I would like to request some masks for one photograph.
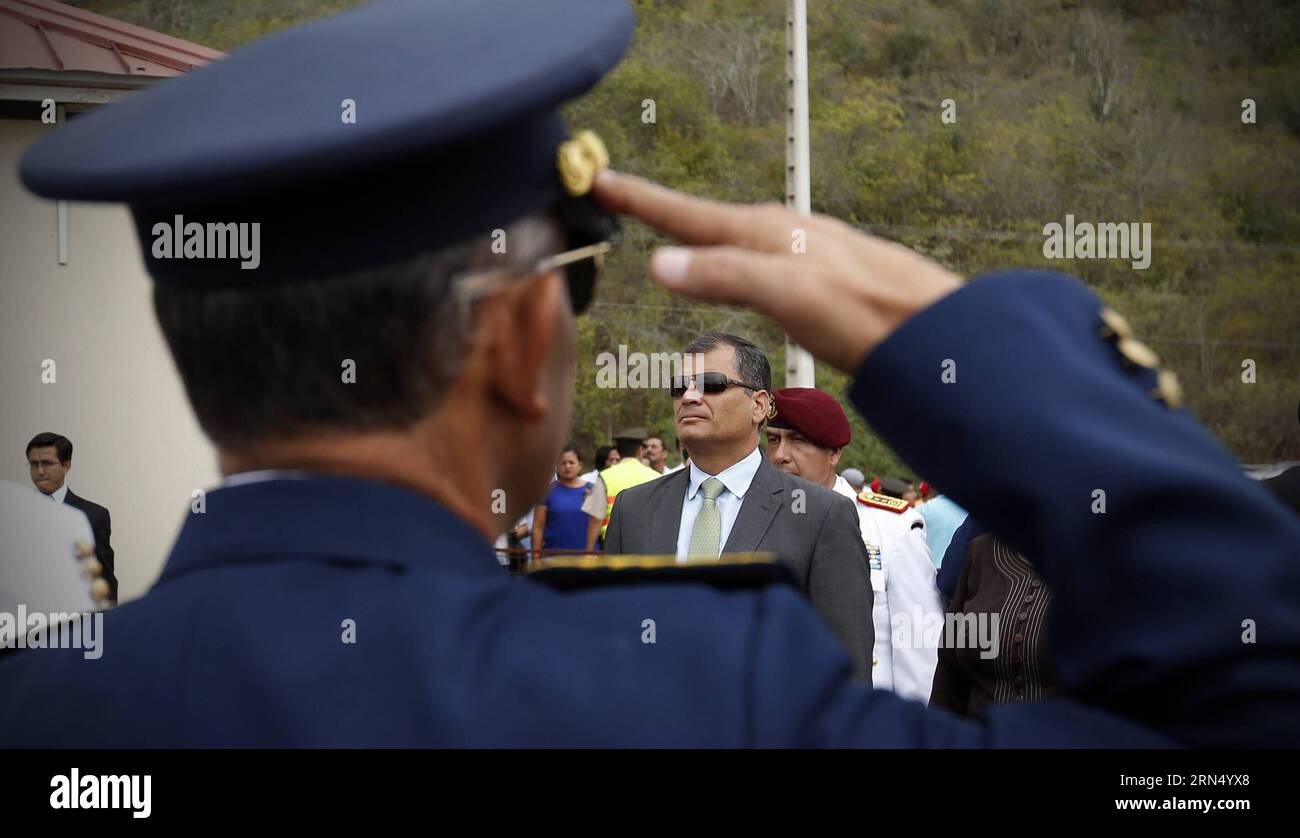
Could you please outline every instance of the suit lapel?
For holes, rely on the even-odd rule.
[[[677,542],[685,493],[689,486],[689,466],[659,480],[654,505],[649,542],[651,546],[650,553],[656,555],[675,555],[677,551]]]
[[[722,552],[729,553],[751,552],[757,549],[777,514],[783,501],[784,490],[777,476],[776,470],[765,458],[761,460]]]

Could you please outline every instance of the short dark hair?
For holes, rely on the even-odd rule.
[[[55,447],[60,463],[71,462],[73,453],[73,444],[68,438],[62,435],[50,432],[42,432],[33,437],[26,447],[24,456],[29,456],[33,448]]]
[[[596,449],[594,460],[594,464],[597,471],[604,470],[607,466],[610,453],[615,449],[611,446],[601,446]]]
[[[692,355],[706,352],[721,345],[732,346],[735,352],[735,365],[739,379],[754,389],[772,392],[772,379],[770,363],[761,349],[751,342],[741,337],[718,331],[709,331],[696,338],[684,351],[683,355]]]
[[[509,228],[509,255],[495,255],[486,236],[391,265],[319,279],[244,287],[194,288],[155,285],[155,312],[201,427],[217,445],[234,446],[324,429],[362,431],[397,429],[407,427],[436,407],[459,372],[473,326],[468,305],[451,281],[457,274],[483,267],[511,267],[530,264],[558,248],[563,238],[550,215],[528,216]],[[355,375],[345,382],[348,360]]]
[[[615,440],[615,447],[621,457],[636,457],[643,445],[643,440],[621,438]]]
[[[572,444],[566,444],[561,450],[557,456],[557,460],[566,453],[573,453],[580,463],[581,461],[581,455],[577,447]]]

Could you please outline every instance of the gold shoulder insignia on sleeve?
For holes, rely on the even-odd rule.
[[[1133,338],[1134,332],[1126,319],[1117,312],[1109,308],[1103,308],[1099,315],[1103,325],[1101,333],[1104,338],[1117,340]]]
[[[1117,347],[1122,355],[1128,362],[1138,366],[1150,369],[1156,369],[1160,363],[1158,355],[1144,343],[1130,338],[1123,338],[1118,341]]]
[[[1160,369],[1157,373],[1157,388],[1150,394],[1155,398],[1163,402],[1171,409],[1179,409],[1183,403],[1183,390],[1176,374],[1170,370]]]
[[[908,509],[910,505],[908,501],[881,494],[874,493],[864,489],[858,496],[858,501],[863,504],[875,508],[885,509],[892,512],[900,513]]]

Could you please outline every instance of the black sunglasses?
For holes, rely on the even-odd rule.
[[[613,242],[602,241],[543,258],[527,268],[508,270],[495,269],[457,277],[456,284],[466,301],[473,302],[498,291],[520,278],[550,272],[563,266],[571,306],[575,316],[582,314],[589,306],[594,295],[594,290],[603,268],[603,258],[613,247]]]
[[[705,372],[690,376],[675,376],[670,380],[669,391],[674,399],[681,398],[693,383],[697,391],[707,395],[720,393],[724,391],[730,386],[737,386],[754,391],[762,389],[740,381],[728,378],[723,372]]]
[[[613,249],[613,242],[602,241],[594,244],[572,250],[562,254],[543,260],[535,270],[540,273],[567,266],[564,273],[572,310],[575,317],[581,315],[586,311],[593,299],[596,285],[603,271],[605,255]]]

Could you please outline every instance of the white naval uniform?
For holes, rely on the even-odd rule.
[[[858,499],[859,493],[841,476],[837,476],[833,490],[852,499],[858,512],[861,531],[871,563],[870,575],[874,598],[872,613],[875,636],[872,677],[872,687],[891,690],[903,697],[928,702],[937,663],[938,632],[933,629],[942,625],[944,613],[939,600],[934,569],[924,527],[924,520],[914,507],[894,511],[867,505]],[[901,624],[896,632],[893,624],[896,619]]]

